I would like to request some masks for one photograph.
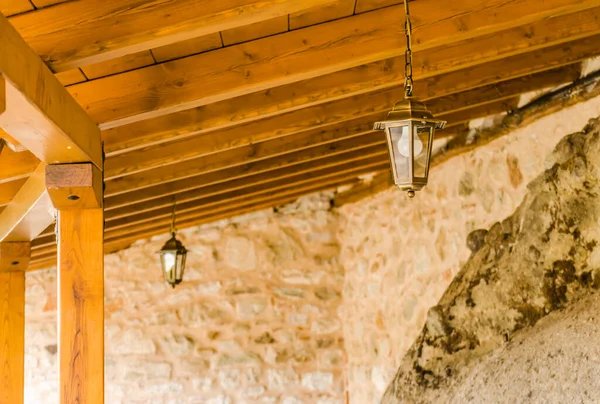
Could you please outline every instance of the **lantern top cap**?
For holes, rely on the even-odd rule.
[[[175,233],[171,233],[171,237],[163,246],[160,251],[161,252],[174,251],[180,251],[185,252],[187,251],[185,247],[183,246],[182,242],[176,239],[176,237]]]
[[[424,121],[435,124],[436,129],[443,129],[446,123],[445,121],[436,119],[433,115],[427,108],[425,104],[417,99],[413,98],[407,98],[407,99],[397,102],[389,113],[385,121],[377,122],[374,128],[376,130],[384,130],[386,126],[393,122],[413,120],[414,121]]]

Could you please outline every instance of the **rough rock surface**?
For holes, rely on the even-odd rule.
[[[552,166],[529,185],[529,192],[516,212],[505,220],[492,226],[484,239],[484,243],[467,261],[437,305],[429,310],[425,327],[403,360],[399,370],[384,397],[383,403],[404,402],[446,402],[448,389],[480,358],[510,341],[518,331],[535,324],[550,313],[588,295],[600,287],[600,205],[598,198],[600,191],[600,120],[591,122],[582,132],[568,136],[559,143],[551,157]]]
[[[455,383],[455,389],[448,394],[444,402],[457,403],[529,403],[560,404],[568,402],[575,403],[596,403],[600,394],[600,379],[597,374],[600,369],[600,321],[600,295],[596,293],[573,304],[564,310],[556,311],[541,320],[533,327],[521,331],[508,344],[482,359],[466,374]]]

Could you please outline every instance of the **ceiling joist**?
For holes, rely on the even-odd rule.
[[[201,7],[196,0],[175,0],[164,2],[150,2],[138,0],[83,0],[76,2],[69,2],[13,17],[10,21],[29,44],[55,72],[63,71],[88,65],[222,31],[251,24],[333,2],[333,0],[203,0]]]

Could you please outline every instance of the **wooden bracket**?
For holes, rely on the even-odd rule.
[[[26,271],[29,264],[31,252],[29,242],[0,242],[0,273],[7,272],[17,272]]]
[[[50,165],[46,166],[46,187],[53,204],[56,209],[61,210],[75,210],[101,208],[103,205],[103,178],[102,173],[96,166],[91,163],[82,163],[80,164],[68,164]]]

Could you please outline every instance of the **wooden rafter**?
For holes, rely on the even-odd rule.
[[[401,31],[402,7],[391,7],[234,46],[72,86],[70,92],[104,129],[200,106],[316,77],[369,63],[399,56],[403,53]],[[424,51],[433,47],[452,44],[479,36],[517,27],[522,24],[552,16],[573,13],[600,5],[599,1],[557,0],[533,3],[528,0],[521,0],[509,2],[497,0],[484,4],[475,0],[462,1],[451,7],[435,7],[430,0],[422,0],[420,7],[437,8],[437,13],[424,12],[415,29],[415,51]],[[478,53],[490,57],[494,52],[489,46],[477,46]],[[469,11],[469,25],[463,24],[464,16],[455,8],[461,8],[463,12]],[[506,48],[516,48],[510,41],[502,41]],[[521,31],[517,47],[523,47],[524,42]],[[533,35],[532,40],[540,42],[544,36]],[[460,53],[455,52],[453,61],[449,65],[459,60]],[[529,3],[516,13],[520,3]],[[564,22],[562,32],[570,25]],[[150,103],[146,97],[153,93]]]
[[[30,45],[54,71],[62,71],[111,59],[238,27],[285,15],[316,6],[330,3],[335,0],[204,0],[201,7],[193,0],[178,0],[150,3],[138,0],[84,0],[75,3],[69,2],[11,18],[11,22]]]

